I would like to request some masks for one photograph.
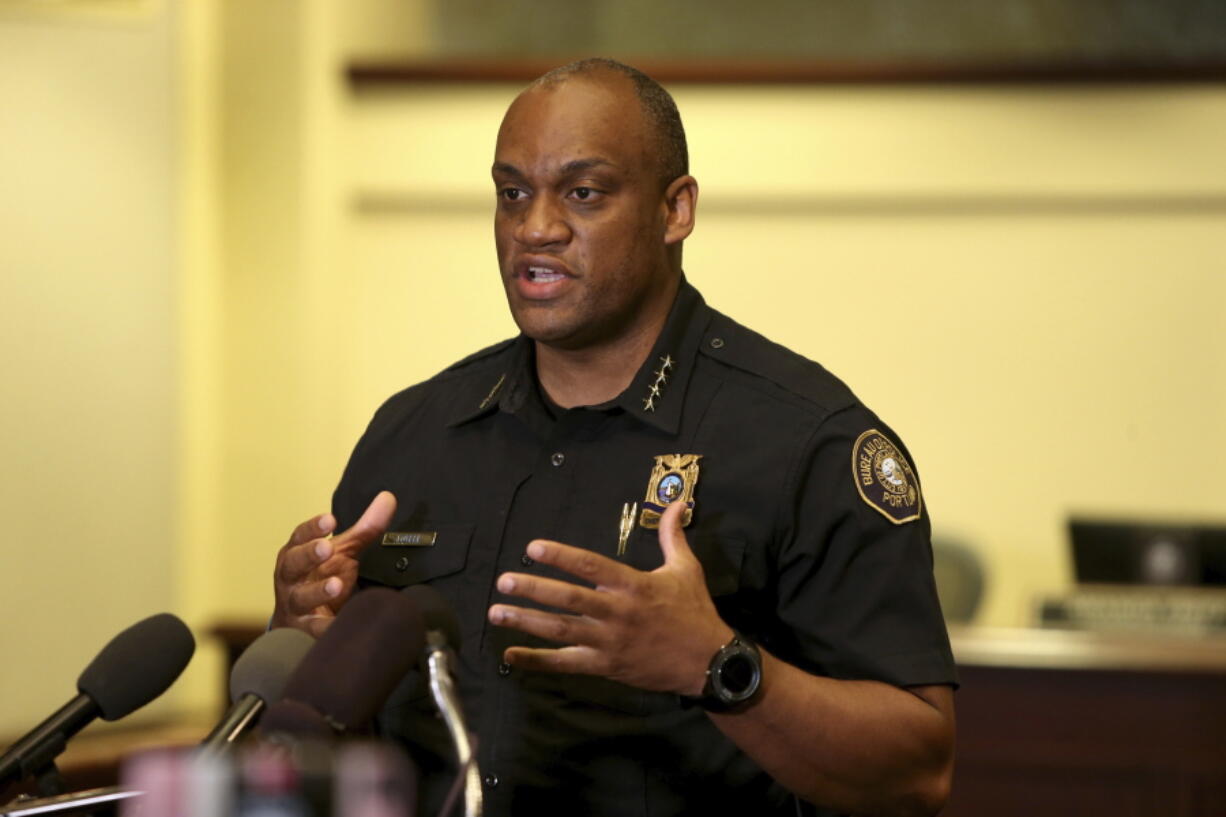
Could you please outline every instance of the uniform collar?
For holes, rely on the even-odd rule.
[[[650,354],[628,387],[614,402],[630,414],[653,426],[671,434],[676,434],[680,427],[682,413],[699,346],[711,314],[699,292],[683,277],[675,300],[665,324]]]
[[[610,403],[647,424],[671,434],[679,431],[684,403],[700,343],[712,314],[699,292],[683,277],[676,297],[664,326],[650,354],[627,388]],[[487,367],[485,376],[476,379],[471,390],[461,400],[448,426],[457,426],[497,411],[518,415],[525,411],[544,411],[537,386],[532,341],[521,335],[499,355],[504,365]]]
[[[501,364],[484,367],[482,375],[474,378],[470,387],[464,390],[447,427],[458,426],[500,410],[514,414],[521,410],[530,399],[540,402],[535,383],[535,372],[532,341],[521,334],[496,356]]]

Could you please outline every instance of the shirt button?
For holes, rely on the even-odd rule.
[[[565,459],[565,455],[560,452],[556,452],[551,456],[550,460],[553,466],[558,467],[564,463]]]
[[[512,668],[510,664],[505,662],[501,662],[498,668],[499,675],[505,677],[511,675]]]
[[[724,348],[725,342],[723,339],[718,337],[715,337],[710,340],[709,344],[711,348],[716,349]]]
[[[487,775],[482,779],[485,786],[492,789],[497,787],[499,783],[499,779],[497,775],[492,773]]]
[[[531,557],[525,554],[521,556],[521,564],[525,567],[530,567],[535,564],[535,560]]]

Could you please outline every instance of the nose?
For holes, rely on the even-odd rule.
[[[568,242],[572,234],[566,219],[564,208],[547,195],[539,195],[530,201],[528,207],[522,211],[522,216],[516,227],[516,239],[520,244],[531,247],[544,247]]]

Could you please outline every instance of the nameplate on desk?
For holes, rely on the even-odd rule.
[[[437,537],[437,531],[423,531],[421,532],[388,532],[383,535],[381,545],[387,547],[430,547],[435,544]]]

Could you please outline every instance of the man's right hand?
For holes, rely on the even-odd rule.
[[[384,490],[376,496],[358,521],[343,533],[330,536],[337,522],[331,514],[323,514],[301,523],[278,553],[274,575],[275,608],[270,627],[294,627],[318,638],[332,622],[336,614],[351,595],[356,585],[359,553],[386,530],[395,512],[396,500],[393,494]]]

